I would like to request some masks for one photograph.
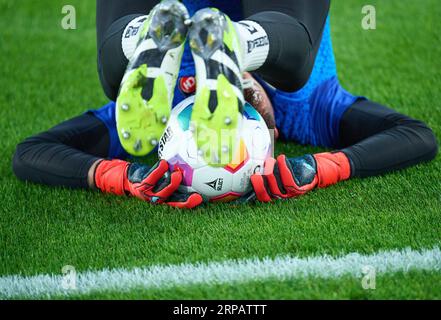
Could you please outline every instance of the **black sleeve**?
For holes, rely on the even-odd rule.
[[[53,186],[62,186],[72,188],[88,188],[87,178],[90,167],[99,159],[107,157],[110,141],[107,128],[102,121],[90,114],[85,114],[69,120],[60,124],[49,130],[26,139],[17,146],[13,159],[13,170],[16,176],[21,180]]]
[[[160,1],[157,0],[97,0],[96,13],[97,44],[98,52],[98,69],[99,75],[103,89],[109,99],[115,102],[121,81],[128,63],[128,61],[123,52],[121,42],[123,33],[128,23],[139,16],[148,14],[153,7]]]
[[[245,18],[254,21],[261,25],[268,35],[270,46],[268,58],[265,63],[258,71],[265,81],[282,90],[290,92],[296,91],[302,88],[308,80],[312,71],[318,51],[330,6],[330,0],[242,0]]]
[[[415,165],[422,162],[431,160],[436,156],[438,149],[438,144],[433,132],[425,123],[411,118],[379,104],[366,100],[360,100],[353,105],[344,113],[340,125],[340,142],[344,152],[351,161],[352,176],[363,177],[374,176]]]

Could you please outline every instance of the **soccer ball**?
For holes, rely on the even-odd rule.
[[[190,127],[190,122],[194,100],[194,95],[183,101],[173,109],[167,126],[158,146],[159,157],[167,161],[172,171],[178,168],[183,172],[183,181],[179,190],[186,192],[199,192],[206,200],[228,202],[236,199],[252,190],[250,179],[252,174],[259,172],[263,173],[264,161],[271,155],[272,146],[270,133],[263,119],[257,111],[248,103],[244,106],[243,123],[236,145],[237,146],[230,164],[221,167],[208,165],[198,151],[193,133]]]

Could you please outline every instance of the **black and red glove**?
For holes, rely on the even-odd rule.
[[[295,158],[288,158],[284,155],[280,155],[277,159],[270,158],[265,162],[263,174],[254,174],[251,178],[251,182],[257,199],[262,202],[269,202],[273,199],[283,199],[297,197],[306,193],[317,187],[322,188],[335,184],[340,181],[349,179],[351,174],[350,162],[346,155],[340,151],[335,153],[323,153],[311,155],[306,155]]]
[[[143,164],[126,162],[121,160],[103,160],[98,165],[95,172],[95,185],[103,192],[118,195],[130,195],[151,203],[164,203],[171,206],[181,208],[193,208],[199,205],[203,202],[202,196],[196,193],[186,194],[181,194],[177,191],[182,180],[182,172],[178,170],[170,173],[168,163],[162,159],[152,167]]]

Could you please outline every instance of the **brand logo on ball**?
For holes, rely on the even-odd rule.
[[[210,187],[214,190],[216,191],[220,191],[222,190],[223,182],[223,178],[219,178],[207,183],[205,183],[205,184]]]
[[[195,77],[191,76],[189,77],[182,77],[179,81],[179,86],[182,92],[186,94],[191,94],[195,92],[196,88],[196,81]]]
[[[164,148],[164,146],[173,136],[173,131],[171,127],[167,127],[163,134],[163,135],[160,140],[158,148],[158,153],[159,157],[162,157],[162,153]]]

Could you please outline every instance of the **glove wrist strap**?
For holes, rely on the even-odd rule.
[[[95,183],[98,189],[105,193],[109,193],[117,195],[125,195],[125,185],[127,168],[129,164],[128,162],[120,160],[103,160],[97,167],[95,173]]]
[[[322,153],[314,155],[317,165],[318,188],[323,188],[335,184],[340,181],[349,179],[351,174],[351,169],[349,160],[346,155],[342,152],[338,152],[334,153]]]

